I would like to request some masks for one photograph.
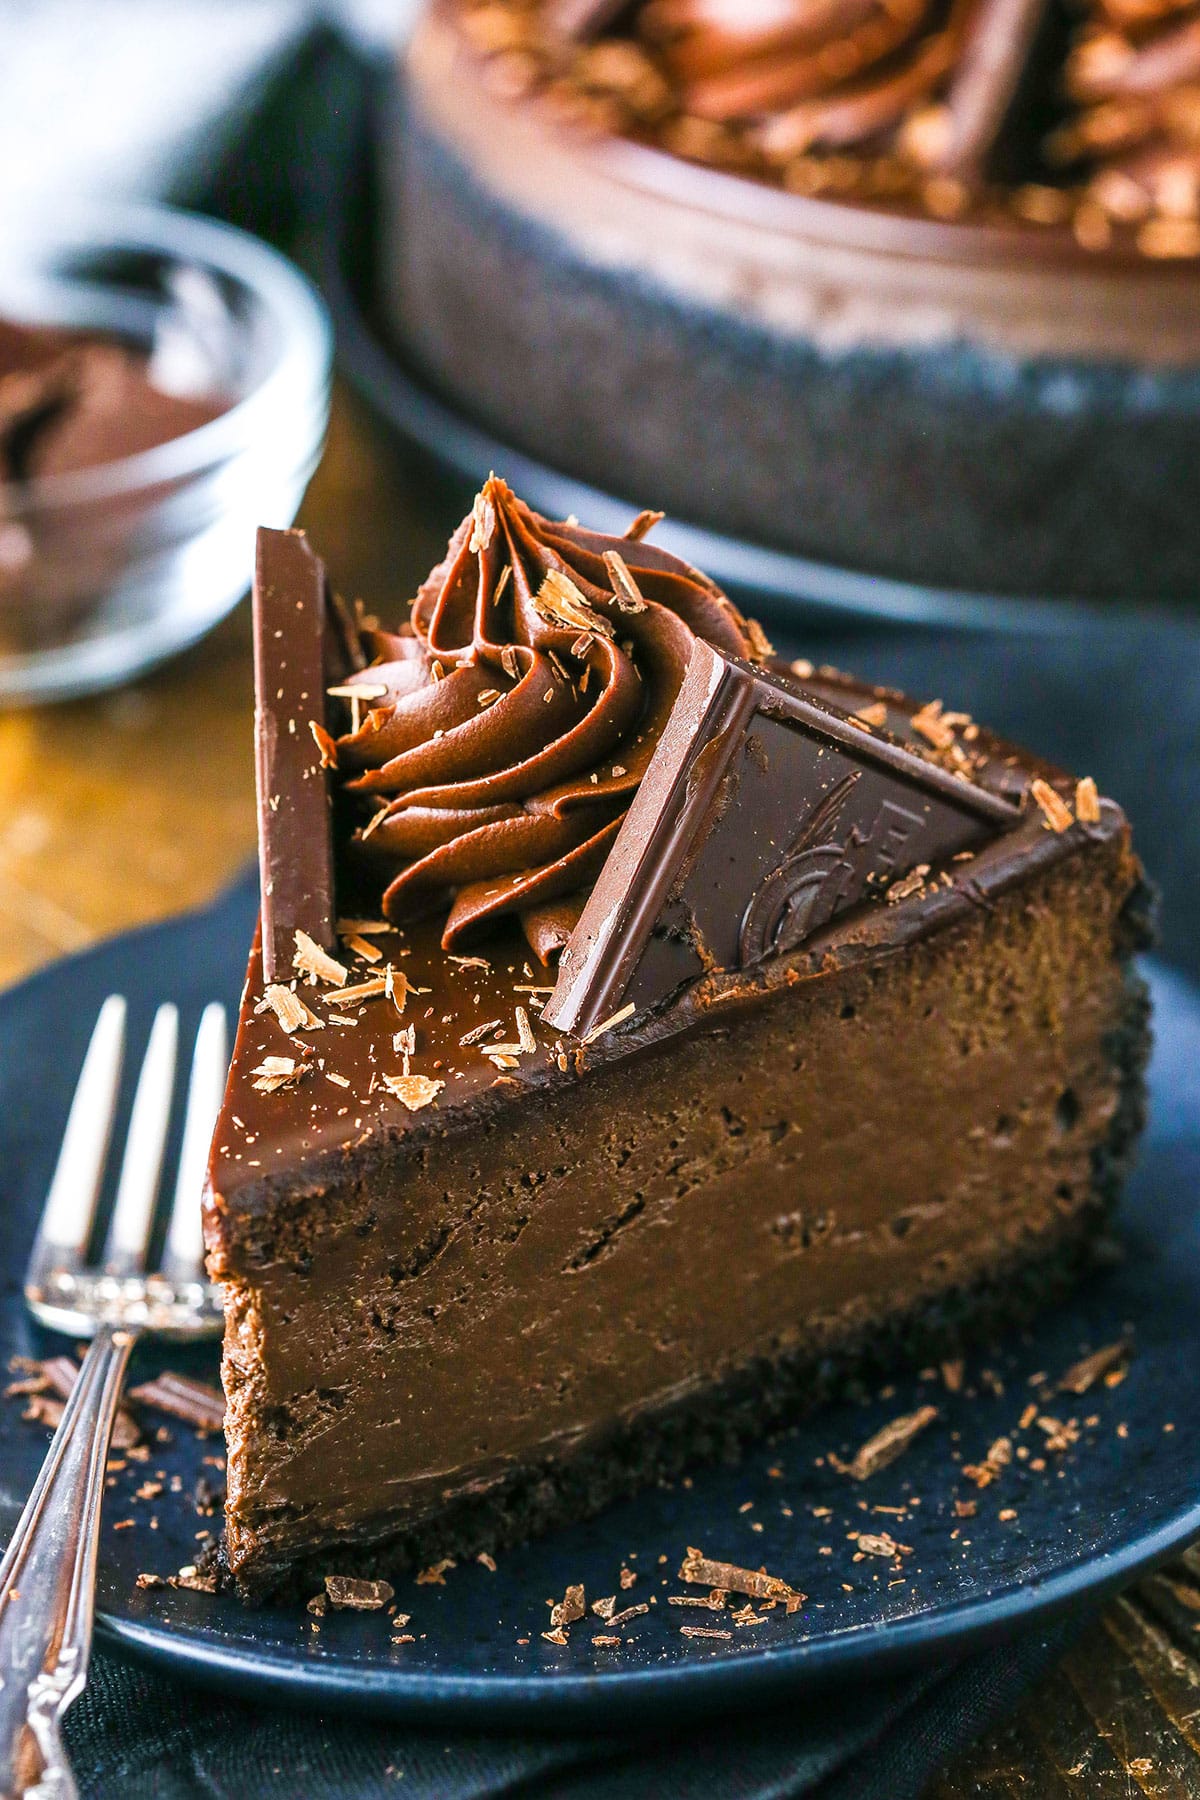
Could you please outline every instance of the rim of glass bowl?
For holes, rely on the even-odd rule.
[[[215,418],[158,446],[83,469],[52,474],[24,483],[0,483],[0,495],[12,500],[14,512],[80,505],[171,482],[208,469],[250,445],[275,412],[311,395],[314,411],[325,406],[332,369],[334,331],[315,287],[280,251],[240,228],[168,205],[150,202],[89,203],[70,207],[65,217],[45,226],[19,214],[20,224],[4,232],[11,247],[0,260],[20,261],[56,251],[112,248],[154,253],[210,268],[242,284],[281,322],[278,355],[262,381]]]

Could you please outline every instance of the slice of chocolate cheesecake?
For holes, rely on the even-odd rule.
[[[229,1567],[248,1597],[330,1567],[379,1572],[510,1543],[735,1446],[812,1405],[853,1374],[951,1351],[1062,1291],[1101,1237],[1141,1121],[1147,1002],[1129,958],[1146,939],[1146,891],[1120,808],[956,714],[823,670],[777,664],[764,637],[702,574],[644,542],[653,514],[617,540],[537,517],[494,479],[395,629],[342,607],[301,534],[262,532],[255,589],[263,923],[253,951],[205,1208],[210,1267],[225,1289]]]

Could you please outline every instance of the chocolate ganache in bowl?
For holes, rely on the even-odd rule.
[[[536,955],[544,962],[565,946],[650,760],[682,684],[696,638],[748,660],[771,654],[763,634],[700,571],[641,540],[658,515],[642,513],[622,539],[539,517],[493,476],[452,538],[446,557],[417,593],[407,629],[395,634],[370,626],[357,632],[356,650],[366,661],[337,692],[353,710],[352,728],[336,741],[336,761],[344,792],[363,817],[351,837],[353,861],[382,897],[383,913],[394,925],[444,910],[443,947],[454,952],[504,917],[517,916]]]

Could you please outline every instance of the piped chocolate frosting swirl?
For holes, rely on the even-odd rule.
[[[335,746],[341,788],[360,819],[351,838],[351,855],[393,924],[444,911],[443,945],[456,951],[503,917],[517,915],[538,958],[546,961],[567,942],[656,747],[682,684],[696,638],[744,659],[770,653],[762,635],[702,573],[641,540],[657,516],[643,513],[622,539],[539,517],[493,476],[450,541],[447,556],[418,591],[407,628],[395,634],[371,626],[357,633],[362,664],[336,692],[353,716]]]

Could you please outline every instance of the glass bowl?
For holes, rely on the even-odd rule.
[[[0,704],[58,699],[113,685],[199,639],[247,590],[258,525],[289,526],[322,451],[329,412],[332,334],[323,306],[309,284],[283,256],[239,230],[162,206],[121,205],[79,208],[49,221],[26,212],[5,218],[0,235],[0,319],[106,335],[147,353],[156,386],[179,395],[221,397],[217,417],[153,447],[84,468],[0,483]]]

